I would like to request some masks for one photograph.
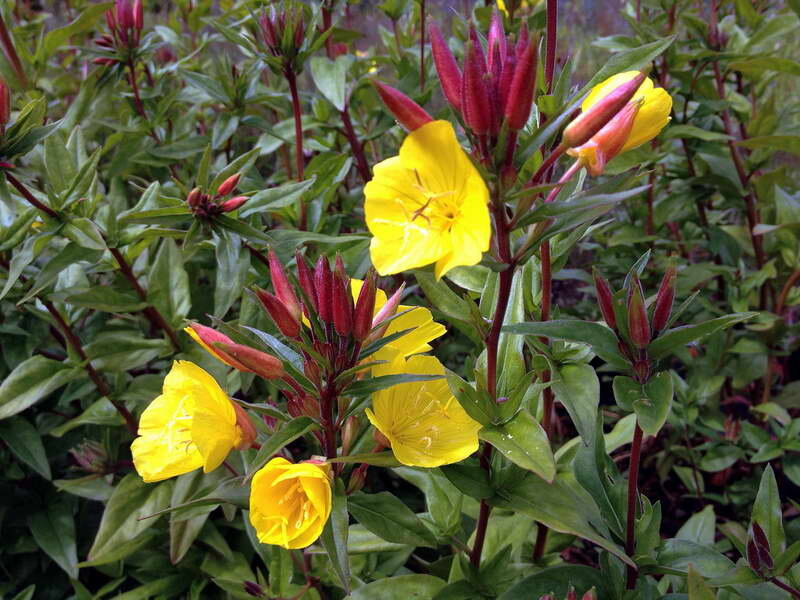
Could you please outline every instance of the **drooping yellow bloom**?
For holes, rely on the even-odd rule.
[[[442,324],[435,322],[429,309],[421,306],[413,306],[399,305],[396,312],[401,314],[390,323],[383,337],[399,332],[411,329],[408,333],[388,343],[371,356],[369,360],[379,360],[392,361],[398,354],[404,358],[431,350],[430,342],[446,333],[446,328]],[[379,312],[387,302],[387,294],[382,290],[377,288],[373,316]],[[357,299],[364,281],[351,279],[351,290],[354,300]]]
[[[581,146],[569,149],[567,153],[582,160],[593,174],[599,174],[607,162],[617,155],[637,147],[651,140],[669,123],[672,106],[672,97],[662,88],[655,88],[652,79],[646,78],[631,99],[628,106],[619,112],[628,111],[628,119],[621,114],[602,129],[590,140]],[[581,107],[584,112],[619,86],[639,75],[639,71],[629,71],[613,76],[594,87],[583,102]]]
[[[251,486],[249,519],[255,529],[260,542],[277,545],[287,549],[303,548],[313,543],[320,535],[330,515],[332,498],[330,479],[330,467],[327,463],[309,462],[294,464],[279,456],[272,459],[254,475]]]
[[[488,206],[489,194],[485,182],[457,141],[452,125],[445,121],[433,121],[416,129],[407,136],[398,155],[383,161],[374,167],[374,177],[365,187],[365,213],[367,225],[373,236],[370,249],[372,262],[381,275],[389,275],[435,263],[435,274],[437,279],[456,266],[477,264],[489,246],[491,232]]]
[[[468,415],[451,392],[445,379],[404,383],[380,391],[373,395],[372,409],[367,409],[366,414],[371,423],[388,439],[396,459],[407,466],[434,467],[461,461],[479,448],[477,433],[481,426]],[[377,366],[374,374],[401,373],[444,375],[444,367],[434,356],[418,355],[406,360],[401,356],[397,356],[394,364]]]
[[[231,450],[242,442],[242,432],[237,423],[237,415],[233,403],[210,374],[198,366],[188,361],[175,361],[164,381],[162,393],[143,412],[140,419],[138,436],[133,442],[131,448],[135,468],[145,482],[155,482],[185,473],[202,466],[205,472],[210,472],[221,464]]]

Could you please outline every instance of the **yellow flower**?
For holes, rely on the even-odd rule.
[[[522,8],[529,8],[537,6],[542,0],[510,0],[510,5],[517,1],[517,9]],[[497,6],[500,11],[502,11],[506,16],[510,15],[508,9],[504,0],[497,0]]]
[[[237,423],[237,413],[232,402],[210,374],[198,366],[188,361],[175,361],[164,381],[162,393],[143,412],[140,419],[138,436],[133,442],[131,448],[135,468],[145,482],[155,482],[188,472],[202,466],[205,472],[210,472],[221,464],[231,450],[242,442],[242,432]]]
[[[431,350],[430,342],[446,333],[446,329],[442,324],[435,322],[429,309],[419,306],[398,305],[397,313],[405,313],[391,321],[383,337],[408,329],[412,330],[384,346],[370,357],[368,361],[379,360],[392,361],[398,354],[404,358]],[[382,290],[377,288],[373,316],[377,314],[387,301],[387,294]],[[358,298],[363,282],[362,280],[351,279],[351,290],[354,300]]]
[[[489,246],[491,230],[488,207],[489,192],[481,176],[457,141],[452,125],[445,121],[433,121],[416,129],[407,136],[398,155],[383,161],[374,167],[374,177],[365,187],[365,213],[367,225],[373,236],[370,249],[372,261],[380,275],[392,274],[434,263],[437,279],[456,266],[477,264]]]
[[[389,441],[396,459],[407,466],[434,467],[461,461],[478,449],[478,431],[481,425],[468,416],[451,392],[445,379],[438,380],[404,383],[377,392],[373,397],[373,408],[366,410],[367,418]],[[434,356],[416,355],[407,360],[397,355],[394,364],[375,366],[375,374],[400,373],[444,375],[444,367]]]
[[[249,519],[255,529],[260,542],[277,545],[287,549],[303,548],[313,543],[320,535],[331,512],[332,493],[329,476],[331,467],[326,463],[306,462],[293,464],[280,456],[271,460],[254,475],[251,486]]]
[[[617,155],[639,146],[655,138],[669,121],[672,107],[672,97],[662,88],[655,88],[652,79],[646,78],[631,99],[628,105],[589,141],[581,146],[568,150],[568,154],[583,160],[592,174],[599,174],[607,162]],[[630,71],[615,75],[594,87],[582,104],[582,111],[586,111],[601,99],[621,85],[639,75],[639,71]]]

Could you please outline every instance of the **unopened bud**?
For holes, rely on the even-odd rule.
[[[447,100],[456,111],[461,111],[462,77],[462,73],[454,57],[437,27],[432,24],[429,27],[429,34],[431,43],[431,47],[435,65],[440,81],[442,89]]]
[[[85,441],[75,448],[70,449],[69,452],[80,468],[89,473],[105,473],[107,469],[109,461],[108,453],[103,445],[94,441]]]
[[[237,450],[245,450],[251,447],[257,436],[257,432],[247,412],[237,402],[230,400],[233,406],[236,414],[236,425],[240,433],[241,439],[239,443],[236,447]]]
[[[652,325],[653,332],[657,335],[666,327],[671,314],[675,296],[676,288],[676,267],[670,266],[665,273],[660,285],[653,314]]]
[[[11,101],[10,90],[5,80],[0,77],[0,130],[4,131],[6,124],[10,121],[11,105]]]
[[[132,28],[134,23],[133,10],[130,0],[116,0],[116,18],[121,30],[126,30]]]
[[[346,490],[346,494],[352,494],[362,489],[364,485],[366,477],[365,469],[359,468],[355,468],[351,472]]]
[[[193,209],[197,207],[200,203],[202,193],[199,187],[194,187],[190,192],[187,197],[187,204]]]
[[[629,102],[646,78],[646,73],[640,71],[636,76],[620,85],[596,102],[568,125],[563,132],[562,143],[567,147],[574,147],[579,146],[587,142]]]
[[[342,454],[346,456],[356,439],[360,428],[360,422],[357,416],[351,415],[345,422],[342,432]]]
[[[588,591],[582,596],[582,600],[597,600],[597,593],[594,587]]]
[[[574,588],[571,585],[567,593],[565,600],[577,600],[577,594]]]
[[[328,259],[322,254],[317,261],[314,276],[314,284],[317,294],[318,306],[317,308],[319,316],[323,323],[331,323],[333,315],[333,278]]]
[[[338,269],[341,258],[337,255],[337,268],[334,276],[332,304],[334,325],[337,332],[340,336],[346,337],[350,335],[353,329],[354,305],[348,276],[342,274],[344,269]]]
[[[751,569],[752,569],[757,573],[761,573],[762,569],[761,561],[757,547],[754,541],[751,539],[747,542],[746,549],[747,560]]]
[[[413,131],[426,124],[434,119],[420,106],[410,98],[398,90],[392,87],[373,79],[373,84],[378,92],[382,100],[386,106],[394,116],[400,125],[409,131]]]
[[[251,596],[258,598],[264,598],[265,596],[263,589],[260,585],[252,581],[244,581],[243,586],[245,592]]]
[[[295,254],[298,274],[298,280],[301,288],[307,300],[312,306],[305,306],[306,313],[310,310],[314,312],[318,311],[318,299],[315,287],[313,274],[304,257],[298,250]]]
[[[636,381],[642,383],[649,380],[651,371],[651,365],[649,359],[636,359],[633,364],[633,369]]]
[[[503,68],[502,61],[506,56],[506,38],[503,26],[502,18],[498,10],[494,7],[489,28],[487,43],[488,55],[488,70],[491,74],[498,72]]]
[[[388,328],[389,322],[384,323],[396,313],[400,300],[405,288],[405,282],[400,287],[387,301],[384,305],[373,318],[372,327],[373,331],[369,335],[367,340],[369,342],[382,338]]]
[[[246,196],[236,196],[225,201],[220,204],[220,208],[221,208],[223,212],[231,212],[238,209],[247,202],[249,198]]]
[[[263,307],[276,325],[283,334],[290,338],[298,338],[301,328],[299,320],[293,316],[286,305],[277,297],[269,293],[262,289],[255,287],[255,293]]]
[[[526,124],[531,111],[536,83],[537,61],[537,45],[530,40],[525,47],[516,54],[516,64],[505,107],[505,116],[509,129],[516,131],[522,129]]]
[[[374,270],[370,270],[365,279],[359,292],[358,298],[355,307],[353,330],[353,335],[356,340],[362,342],[369,334],[372,328],[372,322],[374,311],[376,292],[376,274]]]
[[[464,120],[467,126],[477,135],[483,135],[489,132],[492,124],[492,110],[489,91],[485,77],[487,70],[486,60],[476,33],[473,28],[470,32],[470,38],[467,45],[462,84],[461,104]]]
[[[634,346],[640,349],[646,348],[651,339],[651,333],[641,283],[635,274],[631,279],[628,290],[627,299],[628,325],[630,339]]]
[[[236,173],[225,180],[218,186],[217,191],[217,196],[221,197],[227,195],[233,191],[236,187],[238,183],[242,173]]]
[[[246,371],[252,372],[266,379],[273,379],[282,377],[285,373],[282,363],[279,359],[273,356],[245,345],[233,343],[233,344],[218,342],[214,345],[233,358],[245,367]]]
[[[609,327],[614,330],[617,330],[616,317],[614,309],[613,293],[607,281],[594,270],[593,275],[598,302],[604,320]]]
[[[143,28],[143,5],[142,0],[134,0],[133,17],[133,23],[136,30],[141,31]]]
[[[276,295],[294,318],[295,320],[299,321],[301,317],[301,307],[296,295],[293,287],[289,281],[283,266],[274,251],[271,248],[268,253],[268,260],[272,284]]]

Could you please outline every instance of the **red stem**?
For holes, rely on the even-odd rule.
[[[8,182],[12,184],[29,203],[52,218],[58,218],[58,214],[52,209],[41,202],[19,181],[6,170],[5,175]]]
[[[285,75],[289,85],[291,95],[295,129],[296,153],[296,160],[297,180],[302,181],[304,177],[303,135],[301,107],[297,88],[296,75],[291,68],[286,68]],[[302,198],[299,201],[300,205],[299,230],[305,230],[307,225],[307,219],[305,203]]]
[[[11,64],[20,84],[23,88],[27,88],[29,83],[14,45],[13,41],[4,20],[0,14],[0,44],[2,44],[4,53],[6,57]]]
[[[771,577],[768,581],[792,595],[794,597],[800,599],[800,591],[786,584],[781,581],[776,577]]]
[[[420,37],[420,92],[424,91],[425,81],[425,54],[424,50],[425,42],[426,12],[425,0],[420,0],[420,30],[421,28]]]
[[[557,32],[558,4],[557,0],[547,0],[546,9],[546,36],[545,79],[547,86],[548,95],[552,90],[552,86],[555,66],[556,40]]]
[[[349,106],[347,103],[344,109],[341,113],[341,116],[347,137],[356,160],[356,166],[360,176],[364,183],[368,182],[371,178],[369,167],[362,145],[355,132],[349,112]]]
[[[635,428],[631,451],[630,464],[628,478],[628,492],[625,551],[628,556],[632,557],[635,551],[635,519],[636,505],[638,498],[638,478],[643,432],[637,421]],[[638,572],[636,568],[629,565],[627,568],[627,589],[635,589]]]

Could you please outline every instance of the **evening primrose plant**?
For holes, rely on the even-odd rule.
[[[487,600],[704,598],[800,599],[800,523],[792,498],[800,484],[797,389],[800,189],[789,154],[800,154],[794,105],[798,17],[792,3],[628,1],[613,35],[603,38],[574,21],[577,4],[547,0],[449,4],[388,0],[377,7],[339,0],[212,3],[74,0],[56,11],[30,3],[0,7],[0,467],[3,485],[0,595],[12,598],[227,598]]]

